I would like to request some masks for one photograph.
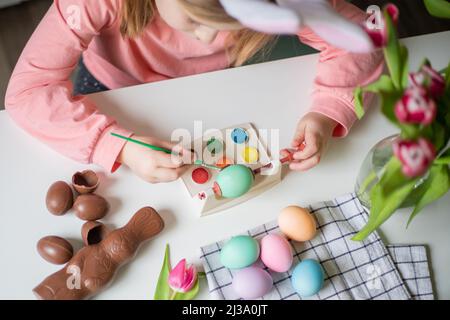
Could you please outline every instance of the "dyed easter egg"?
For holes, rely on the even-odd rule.
[[[308,210],[297,206],[289,206],[282,210],[278,218],[278,222],[280,229],[287,237],[296,241],[307,241],[313,239],[316,234],[316,223],[314,217],[310,214]]]
[[[258,267],[252,266],[241,270],[233,277],[232,287],[236,294],[238,294],[240,298],[247,299],[255,299],[263,296],[272,290],[273,282],[272,278],[269,273],[262,269]]]
[[[243,165],[231,165],[220,171],[215,181],[216,185],[220,190],[219,194],[225,198],[236,198],[241,196],[248,192],[253,185],[254,177],[253,173],[250,168]]]
[[[322,287],[324,282],[324,272],[320,264],[316,261],[311,259],[307,259],[302,261],[294,268],[291,279],[292,286],[301,297],[308,297],[314,295],[318,293]]]
[[[285,272],[289,270],[292,264],[293,260],[292,250],[290,245],[288,241],[282,236],[275,234],[270,234],[261,239],[261,259],[264,264],[270,269],[276,272]]]
[[[251,237],[242,235],[240,236],[236,236],[230,239],[225,245],[222,249],[220,253],[220,259],[222,264],[226,267],[232,269],[239,269],[247,267],[254,263],[258,259],[260,251],[259,245],[257,241]]]

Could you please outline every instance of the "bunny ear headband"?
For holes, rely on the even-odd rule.
[[[254,30],[266,33],[275,34],[296,34],[302,26],[308,26],[320,37],[332,45],[352,52],[361,53],[371,52],[374,48],[372,41],[363,28],[347,20],[338,14],[329,4],[327,0],[276,0],[276,3],[270,2],[266,0],[220,0],[221,4],[229,15],[236,19],[245,26]]]

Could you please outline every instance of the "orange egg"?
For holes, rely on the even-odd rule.
[[[280,214],[278,218],[278,222],[280,230],[289,238],[293,240],[301,242],[310,240],[314,238],[316,234],[316,223],[315,219],[311,213],[307,210],[303,208],[296,206],[290,206],[283,209]]]

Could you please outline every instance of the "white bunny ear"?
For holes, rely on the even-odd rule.
[[[289,34],[296,33],[299,29],[301,25],[300,15],[298,15],[291,9],[278,6],[265,0],[219,0],[228,14],[245,26],[254,30],[271,34]]]
[[[340,15],[331,7],[327,1],[323,0],[277,0],[281,5],[292,9],[299,14],[304,24],[311,28],[317,35],[332,45],[346,50],[351,52],[360,53],[367,53],[374,50],[374,46],[372,41],[366,32],[358,25],[347,20]]]

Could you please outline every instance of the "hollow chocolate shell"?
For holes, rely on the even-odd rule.
[[[86,246],[100,243],[111,231],[109,228],[102,223],[97,221],[89,221],[84,224],[83,224],[81,232],[82,237],[83,241]]]
[[[102,197],[95,194],[85,194],[77,197],[73,207],[77,216],[81,219],[87,221],[93,221],[101,219],[107,214],[109,207],[108,202]]]
[[[93,193],[97,188],[99,184],[99,179],[97,175],[94,171],[90,170],[86,170],[81,172],[76,172],[72,177],[72,185],[75,190],[80,194],[84,194]]]
[[[72,258],[73,254],[73,248],[71,244],[66,240],[60,237],[56,236],[48,236],[39,240],[37,244],[37,250],[41,257],[47,261],[54,264],[64,264],[68,262]]]
[[[47,192],[46,197],[46,206],[49,211],[53,214],[59,216],[64,214],[72,208],[73,202],[73,195],[72,190],[66,182],[62,181],[57,181],[51,185]]]

